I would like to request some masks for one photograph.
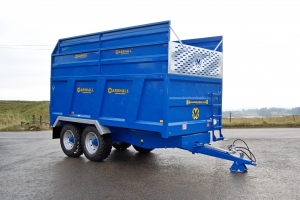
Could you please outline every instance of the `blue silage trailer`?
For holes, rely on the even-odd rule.
[[[101,161],[108,157],[113,147],[117,149],[127,149],[131,144],[139,153],[147,153],[156,148],[179,148],[195,153],[200,153],[233,161],[230,170],[243,172],[247,170],[246,164],[257,165],[253,159],[244,159],[242,150],[234,155],[237,149],[233,146],[229,151],[211,146],[211,140],[216,141],[224,139],[221,131],[222,127],[222,75],[223,49],[222,36],[170,42],[170,34],[173,29],[170,26],[170,21],[161,22],[60,39],[52,53],[51,62],[51,80],[50,123],[53,128],[53,139],[60,138],[61,148],[66,155],[72,157],[78,157],[84,153],[87,158],[92,161]]]

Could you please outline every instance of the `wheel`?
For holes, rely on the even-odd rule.
[[[62,129],[60,135],[60,141],[61,147],[63,151],[67,156],[72,157],[79,157],[83,152],[82,153],[81,140],[81,135],[82,131],[79,126],[78,126],[74,124],[66,124]]]
[[[84,129],[81,140],[82,142],[83,151],[85,155],[89,160],[98,162],[103,160],[108,157],[110,153],[112,148],[112,143],[111,136],[112,135],[108,134],[101,135],[98,131],[94,126],[89,126]]]
[[[124,142],[119,142],[111,145],[113,146],[113,147],[118,150],[125,150],[131,146],[131,144]]]
[[[140,147],[133,145],[134,149],[139,152],[142,153],[150,153],[153,149],[154,151],[154,148],[150,149]]]

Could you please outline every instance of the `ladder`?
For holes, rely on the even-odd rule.
[[[212,133],[213,141],[224,140],[224,137],[221,130],[222,128],[222,110],[221,93],[210,93],[211,100],[212,104],[212,124]],[[219,136],[217,137],[215,133],[215,131],[219,131]],[[217,102],[212,101],[217,97]],[[215,122],[216,119],[217,121],[216,125],[214,124]]]

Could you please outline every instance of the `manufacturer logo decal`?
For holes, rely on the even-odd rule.
[[[205,58],[211,55],[209,53],[205,53],[201,54],[202,53],[196,53],[198,54],[194,54],[194,61],[195,65],[197,68],[201,68],[203,64]]]
[[[87,54],[76,54],[75,57],[77,59],[82,59],[87,57]]]
[[[124,49],[122,50],[116,50],[115,53],[118,54],[128,54],[132,52],[131,49]]]
[[[127,89],[118,89],[120,88],[116,89],[112,88],[108,88],[108,93],[111,94],[125,94],[129,93],[129,90]]]
[[[196,106],[195,108],[193,108],[192,113],[192,117],[195,121],[196,120],[199,118],[200,114],[200,112],[198,108]]]
[[[78,87],[77,90],[78,94],[79,93],[89,94],[94,92],[94,89],[92,88],[82,88]]]
[[[201,61],[202,61],[200,57],[196,57],[198,58],[195,58],[195,61],[196,67],[200,68],[201,66]]]

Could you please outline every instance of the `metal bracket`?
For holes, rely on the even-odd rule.
[[[240,163],[236,161],[235,161],[230,168],[230,171],[233,172],[246,172],[248,170],[245,164],[244,163]]]
[[[177,38],[180,43],[182,46],[185,51],[186,49],[186,48],[182,42],[179,38],[178,36],[172,27],[170,26],[171,31],[172,31]]]

